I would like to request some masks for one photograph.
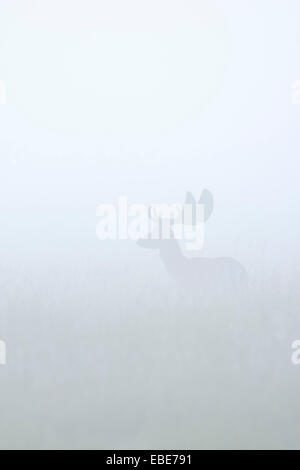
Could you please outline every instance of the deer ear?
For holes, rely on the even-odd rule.
[[[196,204],[196,200],[192,194],[191,192],[187,191],[186,193],[185,204],[197,205]]]
[[[204,222],[208,219],[213,211],[214,204],[213,197],[212,193],[209,190],[205,189],[204,189],[199,200],[199,204],[202,204],[204,207]]]

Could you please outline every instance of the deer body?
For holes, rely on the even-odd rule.
[[[242,265],[233,258],[225,257],[220,257],[212,258],[206,257],[188,258],[183,255],[176,240],[173,239],[169,240],[159,240],[157,244],[151,240],[139,240],[139,245],[143,247],[157,247],[159,250],[160,257],[169,276],[181,286],[190,290],[200,292],[222,292],[236,290],[244,285],[247,279],[246,272]]]
[[[232,293],[240,289],[245,285],[247,278],[246,272],[244,268],[239,262],[232,258],[228,257],[222,257],[210,258],[206,257],[188,258],[183,255],[177,241],[173,236],[169,239],[153,239],[150,237],[147,239],[142,239],[138,241],[138,245],[144,248],[150,248],[159,250],[160,257],[169,276],[181,286],[197,294],[206,294],[211,295]],[[204,190],[200,199],[206,206],[206,220],[212,212],[213,203],[211,194],[206,190]],[[192,195],[188,192],[187,199],[191,204],[196,204]]]

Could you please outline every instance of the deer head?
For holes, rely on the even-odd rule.
[[[164,250],[177,247],[176,252],[178,253],[179,248],[176,240],[183,237],[177,236],[179,231],[183,225],[186,230],[189,225],[191,232],[199,222],[199,206],[202,210],[201,217],[203,223],[207,220],[213,211],[213,196],[206,188],[202,193],[198,203],[193,195],[189,192],[186,193],[185,203],[183,206],[178,204],[170,205],[153,205],[149,207],[148,214],[153,224],[153,228],[147,239],[142,239],[138,241],[139,246],[146,248]],[[187,207],[190,210],[186,211]]]

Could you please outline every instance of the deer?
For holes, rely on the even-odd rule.
[[[144,239],[138,239],[137,244],[142,248],[158,250],[162,262],[170,278],[182,287],[186,288],[196,294],[205,295],[231,294],[238,291],[246,285],[247,279],[246,269],[239,262],[233,258],[227,257],[187,257],[183,254],[171,228],[171,239],[154,239],[149,237]],[[203,205],[203,222],[207,221],[213,211],[214,203],[212,194],[209,190],[204,189],[201,194],[198,204]],[[186,195],[185,203],[195,207],[197,203],[195,198],[189,191]],[[190,223],[195,224],[195,216]],[[174,219],[169,221],[171,225],[174,224]],[[164,221],[160,218],[159,223]],[[149,209],[149,216],[152,214]]]

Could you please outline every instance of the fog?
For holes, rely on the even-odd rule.
[[[39,1],[2,0],[0,20],[0,80],[5,83],[6,96],[0,107],[0,339],[6,343],[7,365],[0,365],[0,449],[103,449],[298,448],[300,413],[297,397],[300,381],[300,368],[291,362],[291,343],[300,337],[299,306],[299,149],[300,104],[293,104],[292,83],[300,78],[299,45],[299,1],[152,0]],[[134,240],[99,240],[96,235],[98,204],[117,204],[120,196],[127,196],[129,204],[183,203],[188,190],[198,199],[205,188],[214,196],[214,210],[205,225],[204,249],[191,255],[180,245],[184,257],[232,258],[247,271],[248,287],[223,298],[216,289],[205,302],[194,278],[192,288],[169,276],[158,250],[142,249]]]

